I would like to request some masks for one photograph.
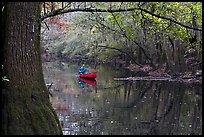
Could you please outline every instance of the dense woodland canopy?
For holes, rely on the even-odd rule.
[[[164,68],[166,72],[174,73],[191,71],[195,73],[202,68],[202,2],[45,2],[37,3],[18,2],[12,3],[2,2],[2,25],[3,53],[3,75],[2,79],[3,83],[2,98],[2,113],[3,115],[2,134],[61,134],[59,122],[53,109],[49,101],[48,92],[43,79],[40,54],[48,56],[52,55],[58,57],[68,60],[79,59],[91,59],[99,63],[115,62],[125,64],[125,66],[136,65],[143,69],[146,64],[155,69],[160,68]]]
[[[171,73],[182,72],[190,70],[201,69],[202,59],[202,2],[81,2],[65,3],[44,3],[54,7],[47,10],[46,6],[42,11],[43,27],[42,40],[43,46],[47,53],[51,53],[71,59],[75,59],[80,56],[84,58],[92,58],[96,59],[100,62],[107,62],[113,60],[121,60],[126,63],[126,65],[134,63],[140,66],[140,67],[146,64],[150,64],[154,68],[163,67]],[[55,12],[51,12],[52,9]]]

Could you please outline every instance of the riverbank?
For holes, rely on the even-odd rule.
[[[165,65],[155,68],[154,68],[148,64],[146,64],[141,67],[136,64],[131,63],[131,64],[128,63],[120,59],[113,59],[106,62],[97,61],[93,58],[87,58],[83,56],[79,56],[79,55],[72,58],[69,58],[65,56],[61,56],[54,54],[43,54],[42,57],[42,61],[46,61],[46,62],[59,60],[63,62],[86,63],[86,64],[95,65],[103,63],[101,64],[106,64],[110,65],[119,69],[126,69],[132,72],[134,72],[135,76],[134,77],[124,78],[121,79],[125,80],[131,80],[138,79],[138,77],[140,77],[139,79],[142,80],[141,77],[144,77],[144,79],[148,77],[149,77],[149,80],[159,79],[159,78],[172,80],[175,81],[187,83],[191,83],[202,84],[202,70],[199,66],[198,68],[193,70],[189,70],[182,72],[173,73],[168,70]],[[194,62],[190,62],[187,66],[191,66],[193,63]]]
[[[182,82],[187,83],[195,83],[202,84],[202,70],[187,71],[183,72],[173,73],[172,74],[163,67],[155,69],[154,69],[149,65],[145,65],[142,67],[140,67],[136,64],[131,64],[127,67],[125,67],[131,71],[137,72],[139,75],[139,73],[143,75],[143,77],[147,78],[147,76],[149,80],[154,80],[154,79],[158,80],[158,79],[174,81]],[[127,78],[133,80],[135,79],[139,79],[136,77],[134,78]]]

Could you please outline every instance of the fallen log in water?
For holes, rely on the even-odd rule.
[[[147,76],[145,77],[135,77],[119,78],[113,78],[113,80],[126,80],[141,81],[151,81],[149,80],[154,81],[166,81],[175,82],[190,83],[197,83],[202,84],[202,79],[188,78],[190,79],[178,77],[177,78],[173,77],[157,77]]]

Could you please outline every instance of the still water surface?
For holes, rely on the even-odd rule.
[[[92,65],[88,67],[90,72],[97,71],[98,75],[95,81],[90,81],[95,83],[95,85],[88,84],[78,79],[78,70],[80,66],[78,64],[74,64],[55,62],[43,62],[44,78],[47,84],[53,82],[50,92],[52,93],[52,98],[50,95],[50,100],[57,114],[63,129],[63,134],[66,135],[188,135],[193,134],[198,135],[202,135],[202,87],[197,85],[190,85],[172,82],[158,81],[114,81],[113,77],[124,77],[132,75],[131,72],[122,71],[106,66],[99,65],[95,69]]]

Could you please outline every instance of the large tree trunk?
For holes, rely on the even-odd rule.
[[[56,114],[49,100],[48,91],[45,85],[43,77],[41,60],[40,55],[40,3],[26,2],[15,2],[13,3],[6,3],[3,12],[3,24],[4,50],[3,63],[4,67],[3,70],[3,74],[7,76],[10,81],[3,82],[2,101],[2,134],[62,134],[61,127]]]

